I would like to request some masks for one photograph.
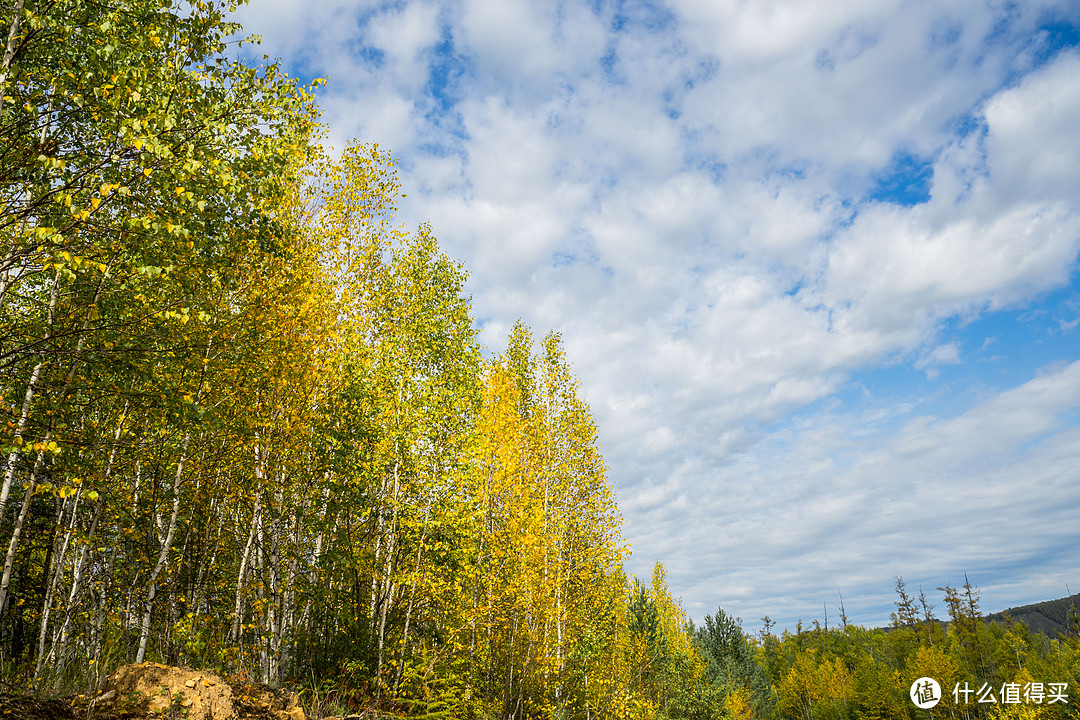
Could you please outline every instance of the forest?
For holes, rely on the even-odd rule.
[[[219,2],[18,0],[5,16],[0,81],[0,546],[0,689],[53,694],[91,689],[119,665],[155,660],[300,687],[308,707],[341,713],[372,709],[403,717],[504,718],[1076,718],[1080,623],[1059,639],[1031,633],[1023,624],[983,624],[975,587],[943,588],[950,623],[937,623],[923,594],[916,602],[898,581],[897,617],[891,630],[822,624],[751,637],[721,608],[696,628],[669,589],[661,564],[646,583],[623,571],[627,548],[588,406],[556,333],[538,336],[519,322],[500,353],[480,348],[461,264],[443,254],[431,227],[404,228],[394,220],[400,189],[390,154],[373,144],[352,143],[335,155],[326,151],[313,91],[270,62],[252,67],[234,59],[228,45],[240,30]],[[961,703],[948,694],[954,683],[1046,685],[1042,702]],[[932,715],[912,705],[907,688],[920,676],[937,677],[946,694]],[[1068,702],[1053,702],[1051,683],[1068,683]]]

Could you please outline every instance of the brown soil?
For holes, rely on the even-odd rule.
[[[213,673],[150,663],[123,666],[112,674],[98,693],[88,696],[46,700],[19,696],[0,695],[0,720],[307,720],[295,694],[239,679],[226,681]]]

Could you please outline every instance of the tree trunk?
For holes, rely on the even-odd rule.
[[[148,588],[144,612],[141,623],[138,649],[135,662],[141,664],[144,660],[153,603],[157,594],[157,579],[166,565],[174,537],[180,505],[180,487],[190,439],[190,431],[185,436],[172,487],[173,497],[171,513],[165,537],[162,543],[158,559],[148,581]]]
[[[44,451],[40,450],[37,455],[24,496],[20,513],[16,521],[5,557],[2,579],[0,579],[0,614],[4,609],[7,599],[14,559],[20,536],[31,507],[33,494],[36,487],[37,478],[44,455]]]
[[[377,659],[376,676],[380,678],[384,657],[384,652],[387,616],[391,605],[396,584],[393,580],[393,571],[398,549],[397,539],[398,497],[400,486],[399,470],[401,464],[399,455],[400,449],[399,441],[395,441],[395,463],[393,471],[393,491],[390,499],[391,515],[386,532],[386,541],[384,546],[382,568],[379,578],[378,622],[372,617],[373,624],[377,629]]]
[[[76,492],[70,513],[70,517],[60,541],[61,530],[64,526],[63,520],[64,510],[68,504],[65,498],[62,504],[57,523],[57,528],[52,557],[52,563],[55,567],[43,601],[41,625],[39,635],[37,659],[34,676],[35,682],[40,676],[45,658],[45,647],[49,621],[56,589],[63,571],[64,560],[69,542],[73,532],[82,490],[81,486]]]
[[[262,490],[261,485],[256,493],[252,515],[252,520],[244,550],[242,556],[237,578],[233,619],[230,640],[234,645],[240,641],[242,630],[242,611],[243,589],[251,554],[255,539],[257,526],[261,523],[261,498]]]
[[[0,88],[5,85],[16,49],[16,42],[21,26],[21,22],[25,0],[16,0],[11,24],[9,30],[2,61],[0,61]],[[2,91],[0,94],[0,113],[2,113],[4,100]],[[7,287],[3,285],[0,289],[0,300],[5,294],[1,291],[6,291]]]
[[[99,494],[85,542],[80,552],[78,560],[73,562],[73,572],[71,586],[68,596],[64,618],[54,637],[46,663],[55,659],[58,664],[62,663],[68,635],[68,630],[75,606],[75,602],[81,589],[81,582],[88,560],[89,551],[95,534],[104,504],[104,496]]]
[[[44,449],[40,449],[37,454],[20,513],[13,532],[5,559],[3,577],[0,581],[0,617],[3,612],[7,598],[12,567],[22,527],[28,515],[37,478],[44,456]],[[72,362],[59,395],[59,402],[63,402],[73,385],[85,342],[85,333],[89,326],[93,313],[88,311],[82,325]],[[58,272],[54,281],[47,318],[45,342],[51,338],[58,296],[60,276]],[[25,425],[33,398],[33,382],[27,388],[19,424]],[[6,503],[6,491],[10,489],[11,482],[14,472],[14,465],[10,457],[3,488],[0,492],[0,498]],[[90,308],[94,308],[100,298],[105,279],[104,274],[97,287]],[[42,447],[47,446],[51,442],[53,430],[50,426],[42,440]],[[44,361],[44,348],[41,359],[35,371],[36,373]],[[4,505],[0,503],[0,519],[3,515]]]
[[[428,523],[431,507],[430,502],[426,509],[420,540],[418,545],[416,559],[411,581],[409,599],[405,619],[402,638],[402,656],[399,660],[398,667],[394,683],[395,692],[400,683],[404,668],[410,622],[415,602],[417,580],[419,576],[423,547],[428,528]]]
[[[76,599],[81,589],[81,581],[84,575],[91,549],[105,501],[104,493],[99,493],[85,541],[80,552],[78,560],[73,562],[72,582],[66,606],[64,619],[53,640],[49,655],[50,660],[54,659],[59,666],[63,666],[69,627],[74,611]],[[119,442],[127,417],[131,401],[126,401],[117,424],[113,439],[113,443],[103,475],[102,490],[107,487],[115,464]]]
[[[32,406],[41,371],[45,363],[45,353],[43,349],[38,361],[32,372],[25,392],[19,419],[17,423],[14,438],[14,444],[19,447],[23,444],[26,427]],[[18,449],[13,451],[9,454],[2,485],[0,489],[0,520],[4,515],[19,453]],[[46,330],[43,339],[43,344],[47,344],[52,336],[52,330],[59,293],[60,275],[58,271],[54,279],[47,315]],[[3,601],[0,599],[0,612],[3,612]]]

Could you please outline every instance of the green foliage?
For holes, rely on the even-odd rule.
[[[638,671],[643,674],[664,666],[669,660],[667,643],[657,606],[639,579],[635,578],[631,591],[627,610],[628,614],[628,629],[645,647],[645,658],[647,665]]]
[[[771,718],[820,718],[883,719],[929,717],[911,703],[907,695],[912,681],[927,675],[939,681],[944,694],[932,717],[963,718],[1060,718],[1076,716],[1074,705],[1025,702],[1004,705],[1000,700],[1001,687],[1010,682],[1021,688],[1027,683],[1067,682],[1072,695],[1080,665],[1080,647],[1073,639],[1052,639],[1045,635],[1033,633],[1021,623],[986,623],[980,618],[978,589],[966,577],[963,589],[942,588],[951,621],[944,631],[934,620],[921,592],[915,615],[903,605],[911,600],[899,578],[897,585],[900,609],[912,624],[895,623],[888,629],[867,629],[849,625],[826,631],[818,626],[777,637],[766,630],[757,646],[757,655],[768,680],[776,692]],[[978,703],[975,697],[957,702],[952,693],[954,687],[966,685],[976,691],[985,683],[998,699],[997,703]]]
[[[743,632],[738,620],[727,614],[722,608],[718,608],[715,615],[706,615],[703,626],[696,630],[694,637],[707,662],[706,677],[710,684],[725,701],[734,693],[739,692],[751,706],[755,716],[766,716],[771,708],[772,694],[763,670],[755,655],[755,646]]]
[[[651,584],[648,588],[635,578],[626,607],[628,638],[625,652],[628,659],[630,688],[638,695],[640,705],[635,712],[642,717],[682,718],[691,719],[714,717],[723,709],[728,693],[708,676],[709,660],[695,640],[694,629],[676,599],[671,596],[662,564],[656,563]]]

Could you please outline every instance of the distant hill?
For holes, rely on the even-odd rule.
[[[1064,598],[1011,608],[983,617],[983,622],[995,622],[1003,625],[1006,624],[1006,614],[1014,621],[1024,622],[1033,632],[1041,633],[1053,637],[1066,635],[1069,627],[1068,613],[1072,607],[1080,614],[1080,593]],[[935,618],[933,622],[946,629],[950,623],[948,619]],[[893,630],[892,626],[885,626],[885,630]]]
[[[999,613],[985,616],[986,621],[1004,623],[1006,613],[1014,620],[1023,622],[1033,631],[1053,636],[1057,635],[1062,636],[1068,632],[1068,615],[1070,608],[1075,608],[1080,613],[1080,592],[1065,598],[1037,603],[1008,609]]]

